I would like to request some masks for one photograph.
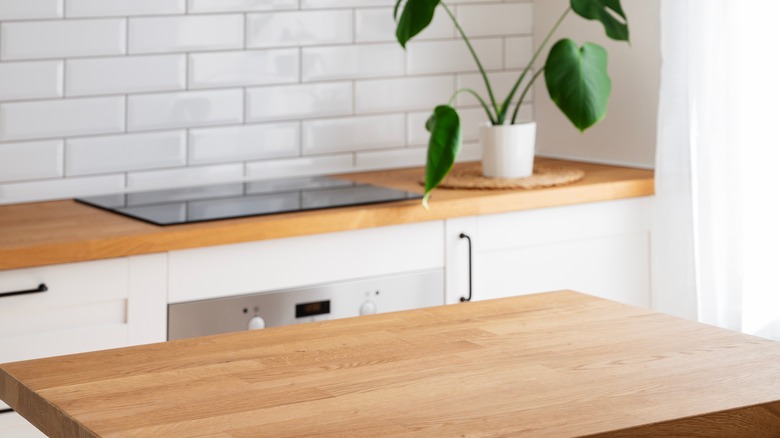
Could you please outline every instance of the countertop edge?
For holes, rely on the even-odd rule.
[[[449,219],[477,215],[494,214],[648,196],[654,195],[654,181],[652,171],[586,164],[588,166],[634,173],[631,177],[626,177],[531,191],[454,191],[440,192],[430,200],[430,210],[424,210],[419,200],[249,218],[244,218],[162,227],[142,223],[72,201],[56,201],[38,204],[50,210],[57,207],[76,210],[87,218],[95,217],[116,227],[118,231],[71,236],[64,233],[49,240],[42,239],[12,244],[0,245],[0,270],[8,270],[149,254],[211,246],[276,239]],[[360,181],[376,179],[375,184],[414,191],[415,185],[409,185],[409,174],[423,170],[414,168],[354,174],[344,177]]]

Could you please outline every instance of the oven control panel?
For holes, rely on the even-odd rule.
[[[171,340],[245,330],[252,330],[308,322],[428,307],[444,304],[444,273],[441,269],[363,279],[295,289],[260,293],[200,301],[172,304],[168,307],[168,339]]]

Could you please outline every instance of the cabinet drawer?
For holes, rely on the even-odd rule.
[[[444,228],[441,220],[421,223],[324,234],[171,252],[169,256],[169,302],[173,303],[284,289],[346,280],[405,272],[441,268],[444,264]]]
[[[106,337],[115,337],[115,330],[126,331],[128,287],[128,259],[113,259],[109,260],[4,271],[0,272],[0,294],[37,288],[38,284],[45,284],[48,290],[44,292],[0,297],[0,363],[85,351],[116,346],[116,342],[107,342]]]

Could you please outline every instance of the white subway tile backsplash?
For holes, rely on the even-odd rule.
[[[72,96],[163,91],[181,90],[186,88],[186,55],[175,55],[136,56],[109,58],[97,58],[70,60],[66,62],[66,95]]]
[[[471,37],[488,36],[497,36],[523,34],[530,34],[534,31],[532,27],[533,7],[532,3],[507,3],[496,5],[458,5],[456,16],[465,33]]]
[[[208,50],[241,49],[244,45],[244,16],[239,14],[222,15],[185,16],[129,18],[129,50],[130,54],[200,51]]]
[[[532,58],[534,52],[533,39],[530,37],[510,37],[505,39],[504,59],[505,57],[505,68],[512,69],[522,69],[526,67]],[[545,62],[545,59],[541,59],[537,61],[539,66]]]
[[[302,76],[304,82],[356,78],[378,77],[392,75],[404,75],[404,51],[396,44],[379,44],[377,45],[361,45],[303,48],[302,53]]]
[[[115,193],[124,190],[125,180],[124,175],[105,175],[99,176],[72,178],[44,179],[34,181],[0,184],[0,204],[8,204],[59,199]]]
[[[61,97],[63,93],[63,61],[34,61],[32,62],[22,62],[0,63],[0,100],[9,100],[32,99]]]
[[[104,19],[96,20],[33,21],[29,22],[7,22],[0,24],[0,59],[9,60],[94,56],[109,55],[119,55],[125,53],[125,45],[126,23],[124,19]]]
[[[459,112],[461,120],[461,124],[462,140],[465,142],[479,141],[479,127],[489,123],[489,119],[485,112],[480,106],[476,108],[471,108],[459,109]]]
[[[242,163],[209,166],[181,168],[177,169],[137,172],[127,174],[127,186],[133,190],[151,190],[163,188],[194,186],[216,184],[242,180],[244,172]]]
[[[360,81],[356,83],[356,113],[383,112],[413,110],[429,108],[433,109],[436,105],[445,104],[449,101],[455,90],[455,79],[451,76],[428,76],[420,77]]]
[[[299,53],[297,49],[273,49],[269,50],[260,50],[225,52],[202,53],[190,55],[190,88],[241,86],[293,83],[298,81],[299,73]]]
[[[63,173],[63,142],[59,140],[0,144],[0,183],[12,181],[52,178],[62,177]]]
[[[34,139],[112,133],[123,131],[125,116],[125,97],[103,97],[101,98],[87,98],[6,103],[0,104],[0,140],[4,141],[11,140]]]
[[[63,0],[2,0],[0,3],[0,21],[26,19],[39,19],[60,18],[63,14]]]
[[[67,153],[66,172],[67,176],[119,172],[132,170],[182,166],[186,164],[186,136],[184,131],[173,131],[154,133],[95,137],[71,139],[66,142]]]
[[[356,168],[362,171],[423,166],[425,165],[427,156],[427,148],[423,147],[415,148],[401,148],[388,150],[361,152],[356,153]]]
[[[475,65],[444,8],[437,8],[432,24],[403,50],[396,42],[393,10],[397,0],[0,0],[0,203],[18,202],[261,178],[291,177],[423,165],[429,136],[424,126],[434,106],[447,102],[459,86],[484,90]],[[499,100],[532,53],[531,0],[448,0],[449,7],[460,19],[495,83]],[[477,126],[485,117],[475,100],[463,94],[454,102],[460,108],[466,144],[458,159],[479,158]],[[522,118],[532,117],[531,104],[521,107]]]
[[[395,0],[301,0],[301,7],[304,9],[336,8],[353,7],[387,6],[391,6],[395,4]]]
[[[353,35],[351,10],[336,10],[332,11],[296,11],[249,14],[247,20],[248,47],[255,48],[336,44],[352,42]]]
[[[465,72],[473,72],[478,71],[476,64],[472,58],[465,43],[461,40],[450,40],[446,41],[430,41],[412,42],[407,45],[408,56],[407,63],[407,73],[412,74],[427,74]],[[492,38],[488,39],[472,39],[471,43],[479,57],[483,67],[487,70],[501,69],[503,62],[503,45],[501,39]]]
[[[393,8],[367,8],[355,10],[355,36],[357,42],[392,42],[396,41],[396,23],[393,17]],[[442,13],[436,13],[432,22],[424,31],[415,37],[415,40],[426,39],[435,39],[450,38],[454,36],[455,28],[452,22],[446,14]]]
[[[480,142],[464,142],[462,145],[461,150],[456,159],[456,162],[462,162],[477,161],[481,160],[482,156],[482,148]]]
[[[297,9],[298,5],[298,0],[189,0],[189,13],[237,12],[258,11]]]
[[[488,75],[496,100],[499,105],[503,102],[521,74],[520,70],[513,71],[489,72]],[[490,105],[487,88],[481,75],[475,73],[473,74],[462,74],[457,76],[457,89],[469,89],[473,90],[478,94]],[[479,105],[479,101],[470,93],[459,93],[457,100],[457,105],[462,106],[475,106]],[[533,75],[530,71],[518,88],[513,98],[512,102],[517,102],[525,87]],[[531,102],[533,99],[533,93],[531,89],[526,97],[525,102]]]
[[[324,156],[314,156],[288,159],[253,162],[247,163],[246,168],[246,177],[252,179],[266,179],[305,176],[324,175],[342,173],[348,172],[354,170],[353,159],[353,155],[351,154],[343,154]]]
[[[152,15],[175,14],[182,14],[186,12],[185,0],[66,0],[66,17],[92,17],[115,16]]]
[[[353,95],[351,82],[340,82],[338,83],[329,83],[255,88],[247,91],[248,121],[264,121],[332,116],[346,115],[351,113]]]
[[[405,119],[402,114],[394,115],[367,116],[348,118],[316,120],[303,123],[303,130],[302,147],[305,155],[384,148],[385,147],[404,146]]]
[[[285,123],[250,125],[221,128],[195,129],[190,131],[190,164],[200,164],[265,159],[296,156],[299,152],[300,138],[299,122],[289,122]]]
[[[128,103],[128,131],[134,131],[153,130],[214,125],[238,124],[243,122],[243,90],[231,89],[229,90],[181,92],[130,96]]]

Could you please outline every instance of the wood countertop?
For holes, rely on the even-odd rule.
[[[780,344],[573,292],[564,291],[237,333],[0,365],[0,398],[51,437],[191,437],[408,436],[649,437],[780,437]]]
[[[78,203],[72,200],[0,206],[0,270],[145,254],[206,246],[281,238],[460,217],[653,195],[653,172],[648,170],[582,163],[577,163],[539,158],[537,162],[573,165],[587,171],[584,180],[568,186],[535,190],[489,191],[481,190],[437,190],[431,199],[430,210],[423,209],[417,199],[392,203],[255,217],[162,227],[145,223]],[[421,193],[419,182],[425,172],[421,168],[351,174],[343,176],[356,181]]]

